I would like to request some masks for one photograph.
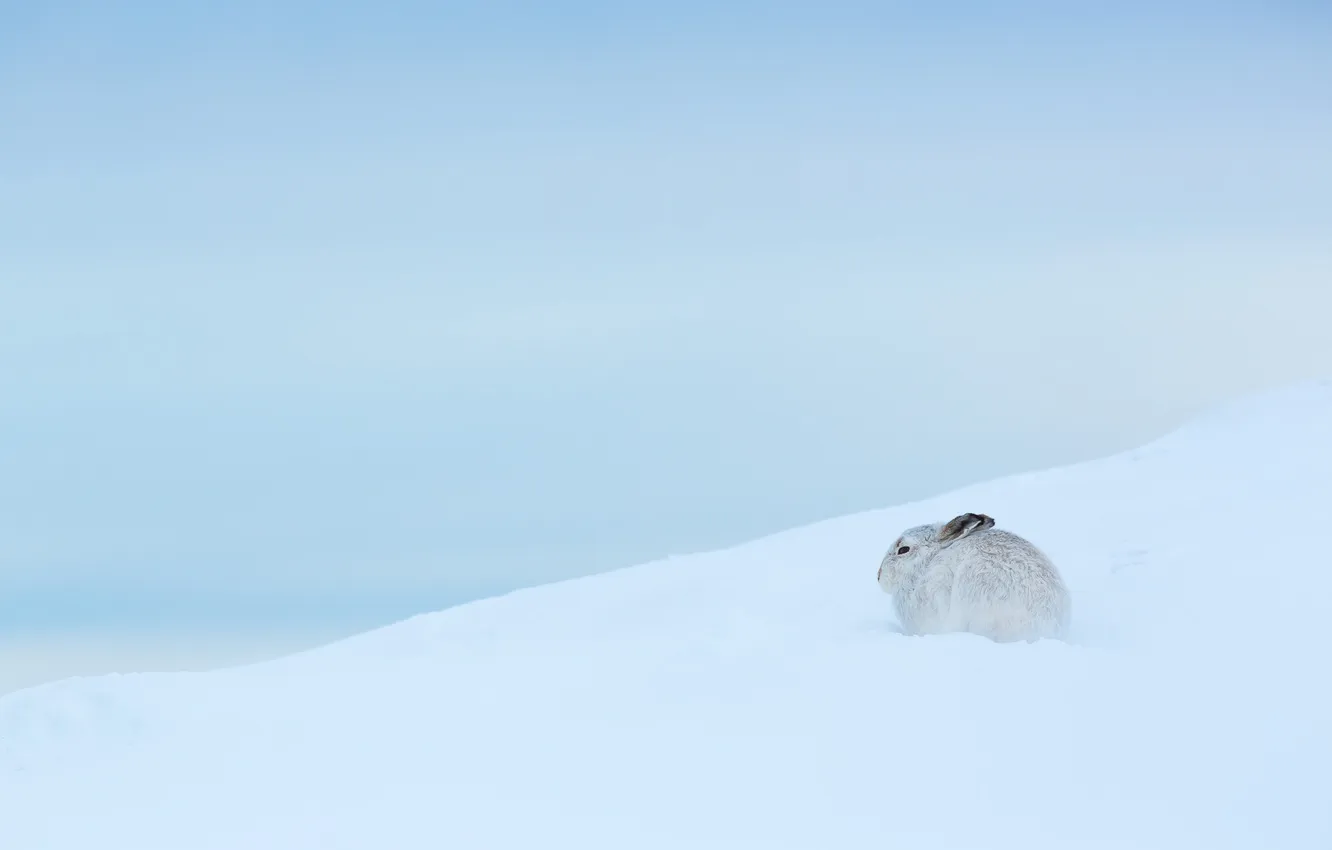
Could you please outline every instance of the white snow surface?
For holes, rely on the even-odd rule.
[[[923,501],[815,524],[724,551],[681,557],[463,605],[272,662],[208,673],[107,676],[57,682],[0,698],[0,848],[6,850],[438,850],[442,848],[827,848],[1050,848],[1332,848],[1332,617],[1332,385],[1323,381],[1248,397],[1139,450],[1087,463],[984,483]],[[895,631],[890,599],[874,583],[878,560],[902,527],[966,511],[983,512],[1044,548],[1061,568],[1075,598],[1071,640],[999,645],[972,635],[908,637]]]

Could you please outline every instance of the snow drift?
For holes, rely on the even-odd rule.
[[[1084,464],[994,481],[912,504],[821,523],[725,551],[682,557],[461,606],[270,663],[203,674],[113,676],[60,682],[0,698],[0,848],[10,850],[404,850],[449,848],[1059,848],[1332,848],[1332,801],[1328,615],[1332,596],[1332,387],[1324,382],[1248,398],[1136,451]],[[1033,540],[1055,559],[1074,593],[1071,640],[1001,645],[970,635],[907,637],[894,632],[890,601],[873,580],[883,550],[904,526],[977,510]]]

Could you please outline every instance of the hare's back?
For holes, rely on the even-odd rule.
[[[958,578],[959,585],[989,599],[1004,598],[1016,591],[1024,594],[1058,591],[1063,587],[1060,575],[1047,555],[1025,538],[1001,529],[991,529],[966,539],[963,543],[971,544],[956,555],[961,560]]]

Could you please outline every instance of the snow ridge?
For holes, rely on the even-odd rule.
[[[1324,848],[1332,846],[1330,786],[1332,690],[1325,685],[1332,555],[1322,521],[1332,507],[1332,382],[1315,382],[1243,399],[1134,451],[1086,463],[987,482],[910,504],[818,523],[739,546],[525,590],[424,616],[272,662],[205,674],[92,678],[56,683],[0,698],[0,847],[33,850],[133,847],[138,850],[488,847],[675,848]],[[969,634],[910,639],[894,631],[890,602],[873,581],[883,548],[905,527],[967,511],[981,511],[1035,542],[1059,564],[1074,597],[1070,640],[1001,646]]]

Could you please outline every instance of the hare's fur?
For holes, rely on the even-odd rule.
[[[878,577],[880,588],[893,596],[894,609],[904,633],[915,635],[970,632],[1001,642],[1066,637],[1069,625],[1072,603],[1066,586],[1053,562],[1032,543],[1015,534],[994,527],[994,520],[986,515],[968,513],[948,521],[912,527],[903,532],[881,561]]]

